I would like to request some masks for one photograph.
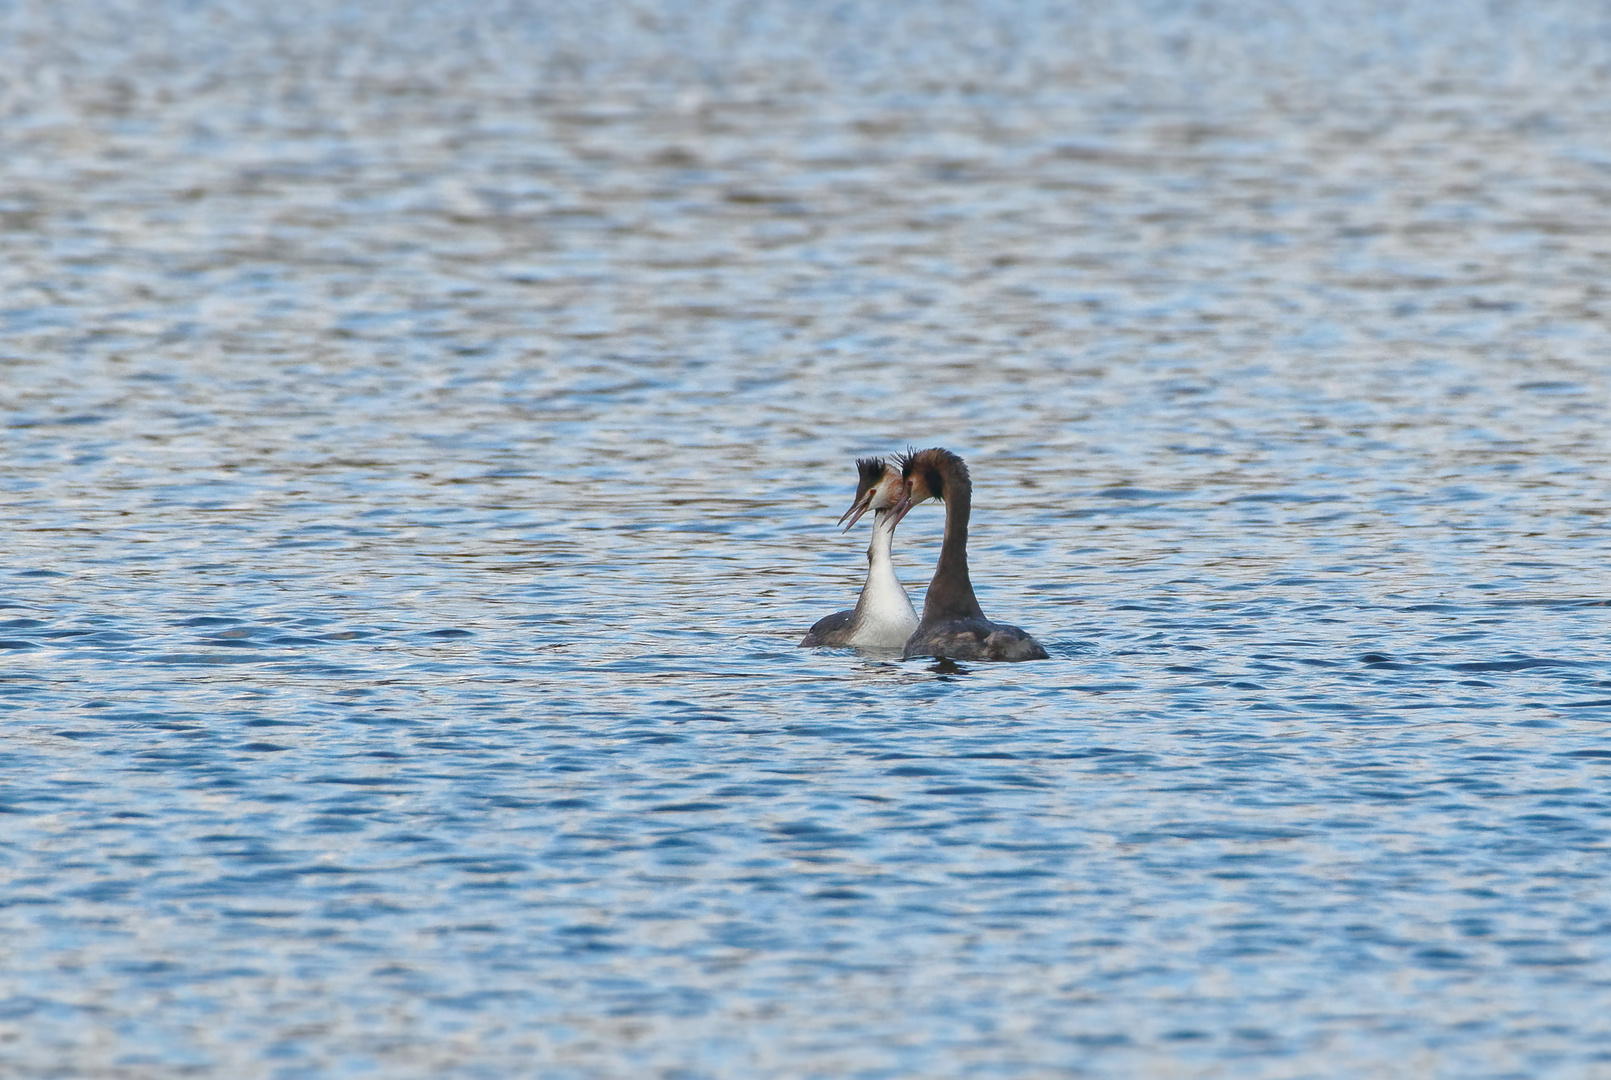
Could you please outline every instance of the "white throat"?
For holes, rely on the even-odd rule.
[[[868,550],[869,571],[854,612],[853,623],[856,628],[850,644],[865,647],[900,647],[918,626],[918,616],[894,570],[891,557],[892,541],[895,527],[892,510],[876,510],[871,543]]]

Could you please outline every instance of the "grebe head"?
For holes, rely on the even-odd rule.
[[[891,462],[887,462],[882,458],[864,458],[857,461],[859,479],[855,500],[849,510],[841,517],[840,522],[847,531],[868,510],[882,510],[895,505],[904,494],[904,481],[898,468]]]
[[[905,482],[899,469],[894,462],[887,462],[885,467],[883,476],[874,487],[869,507],[875,511],[894,508],[905,495]]]
[[[960,457],[943,448],[936,447],[919,451],[909,450],[898,458],[905,493],[895,506],[895,524],[899,522],[913,506],[931,500],[945,501],[947,472],[965,481],[968,476],[966,464]]]

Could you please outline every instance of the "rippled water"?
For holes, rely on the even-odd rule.
[[[638,6],[165,4],[0,3],[0,411],[4,442],[0,658],[0,1072],[15,1077],[1581,1077],[1609,1071],[1611,697],[1607,285],[1611,264],[1611,21],[1588,5],[1147,5],[698,3]],[[938,443],[967,456],[976,480],[973,570],[987,614],[1036,633],[1051,661],[957,669],[794,647],[805,626],[855,598],[867,533],[837,534],[857,455]],[[941,512],[922,507],[900,526],[896,564],[917,596],[937,553]]]

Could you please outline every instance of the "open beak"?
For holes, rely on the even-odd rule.
[[[844,531],[848,531],[870,507],[875,492],[870,488],[854,505],[841,516],[838,523],[844,527]]]
[[[910,484],[902,488],[901,496],[892,509],[891,528],[898,525],[914,504],[911,497]]]

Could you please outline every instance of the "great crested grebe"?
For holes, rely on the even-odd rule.
[[[944,538],[935,572],[928,588],[921,622],[903,645],[903,657],[926,656],[964,660],[1022,661],[1047,658],[1048,654],[1034,638],[1019,627],[987,621],[976,598],[969,575],[966,548],[971,502],[971,480],[964,460],[944,448],[909,451],[899,458],[906,493],[893,512],[893,528],[914,505],[936,498],[945,502],[946,511]]]
[[[869,508],[875,511],[873,534],[868,551],[869,572],[855,608],[825,617],[810,628],[800,646],[847,646],[894,649],[902,647],[918,624],[917,614],[892,568],[891,549],[896,522],[893,509],[906,492],[901,470],[879,458],[857,460],[859,478],[855,501],[840,520],[847,531]]]

